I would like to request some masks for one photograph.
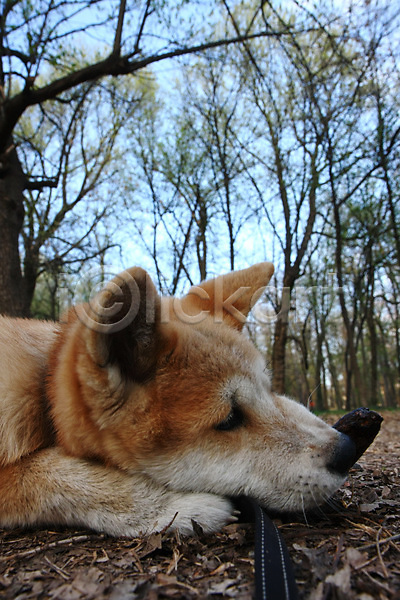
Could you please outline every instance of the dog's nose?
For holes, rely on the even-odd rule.
[[[348,436],[346,434],[340,433],[340,437],[336,443],[335,447],[327,466],[327,468],[340,474],[346,474],[354,463],[356,459],[356,446],[352,439]]]

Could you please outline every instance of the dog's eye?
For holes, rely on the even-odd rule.
[[[228,431],[233,430],[243,425],[244,421],[244,417],[243,413],[239,407],[234,405],[226,419],[225,419],[215,426],[215,429],[221,431]]]

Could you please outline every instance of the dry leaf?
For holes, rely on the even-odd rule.
[[[344,594],[349,594],[351,587],[351,570],[349,565],[345,565],[344,567],[326,578],[326,582],[332,584],[336,587],[340,589]]]

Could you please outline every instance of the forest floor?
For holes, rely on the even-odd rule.
[[[154,535],[146,539],[116,539],[86,531],[65,530],[0,531],[0,598],[16,600],[40,599],[83,600],[179,599],[228,598],[251,600],[254,590],[254,528],[251,523],[230,524],[217,534],[180,540],[176,535]],[[306,518],[275,520],[286,542],[293,562],[301,600],[392,600],[400,598],[400,412],[382,412],[384,419],[380,435],[352,471],[349,481],[335,496],[336,510],[328,506]]]

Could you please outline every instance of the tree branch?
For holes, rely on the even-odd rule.
[[[239,35],[235,37],[207,42],[193,46],[179,48],[158,54],[152,55],[139,60],[130,60],[133,55],[117,56],[113,53],[105,59],[93,64],[68,74],[39,89],[30,88],[5,101],[3,105],[3,116],[0,128],[0,153],[11,136],[14,128],[24,111],[29,107],[55,98],[59,95],[86,82],[97,80],[108,75],[115,76],[131,74],[152,64],[165,60],[202,52],[206,50],[227,46],[247,40],[274,36],[287,35],[287,31],[278,32],[262,31],[249,35]]]
[[[18,59],[26,65],[27,65],[35,61],[35,57],[31,55],[27,55],[23,53],[18,50],[5,47],[1,48],[1,50],[2,56],[14,57]]]
[[[126,7],[126,0],[121,0],[120,2],[118,20],[114,41],[113,52],[113,56],[121,56],[121,47],[122,33],[125,13]]]

